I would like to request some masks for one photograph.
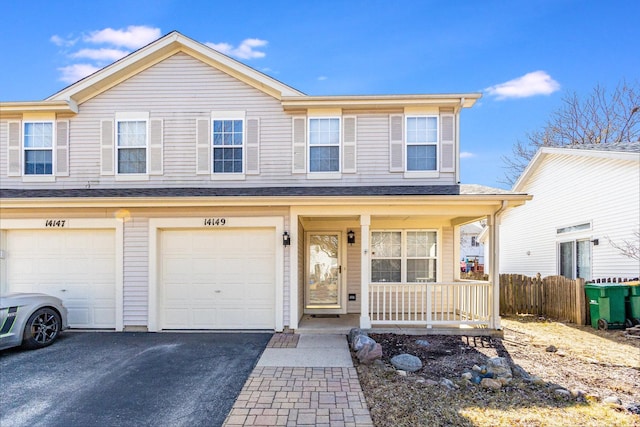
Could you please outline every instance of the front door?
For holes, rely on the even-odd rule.
[[[343,313],[343,301],[341,279],[342,268],[340,254],[340,232],[324,232],[320,233],[310,232],[306,234],[307,259],[305,279],[305,313]]]

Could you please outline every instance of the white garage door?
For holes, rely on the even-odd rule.
[[[160,247],[161,267],[160,312],[162,329],[275,329],[275,233],[273,229],[225,229],[199,230],[165,230],[161,232]]]
[[[115,235],[113,230],[97,230],[12,230],[7,233],[7,279],[10,292],[41,292],[56,296],[62,299],[69,312],[68,322],[72,328],[115,328]]]

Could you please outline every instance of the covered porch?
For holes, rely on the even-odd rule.
[[[319,332],[323,327],[327,329],[359,327],[363,329],[389,330],[408,329],[425,333],[458,330],[465,335],[474,335],[471,330],[499,330],[498,229],[499,217],[506,208],[522,204],[525,200],[509,201],[500,196],[452,197],[416,198],[407,204],[407,197],[396,200],[392,197],[385,199],[385,205],[372,204],[370,200],[350,200],[348,206],[343,203],[318,206],[297,206],[291,208],[290,293],[290,330]],[[469,281],[460,278],[460,226],[478,220],[487,221],[491,258],[486,263],[489,281]]]

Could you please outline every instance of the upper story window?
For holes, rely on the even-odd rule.
[[[240,118],[236,119],[212,119],[213,162],[213,173],[244,173],[243,161],[244,138],[244,119]]]
[[[437,170],[438,121],[438,116],[406,116],[406,171],[433,171]]]
[[[340,118],[309,118],[309,143],[308,147],[309,153],[309,172],[340,172],[340,147],[341,137]]]
[[[122,117],[117,117],[116,122],[116,126],[117,170],[118,174],[147,174],[147,168],[148,130],[148,114],[127,114]]]
[[[24,175],[53,175],[53,122],[24,122]]]
[[[437,278],[436,272],[437,260],[437,231],[421,230],[403,230],[399,231],[372,231],[371,236],[371,282],[391,282],[402,283],[435,282]]]

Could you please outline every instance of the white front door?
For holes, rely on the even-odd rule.
[[[305,313],[344,313],[346,306],[344,300],[342,280],[341,245],[341,232],[307,232],[306,237],[307,258],[305,280]]]

